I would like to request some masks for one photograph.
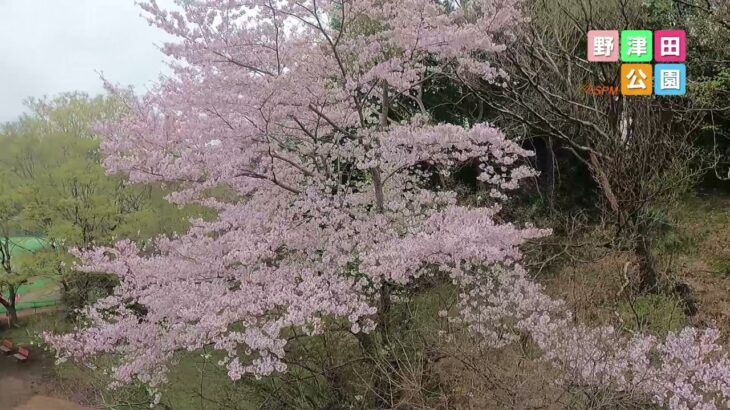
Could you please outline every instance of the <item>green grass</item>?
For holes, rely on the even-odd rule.
[[[27,317],[20,319],[18,326],[10,328],[0,328],[0,337],[4,339],[11,339],[14,343],[27,345],[36,344],[40,340],[38,336],[42,331],[62,332],[70,329],[71,325],[67,322],[62,314],[58,313],[40,314]]]
[[[637,298],[633,303],[625,302],[619,305],[619,314],[626,327],[635,331],[648,331],[653,334],[664,335],[671,331],[677,331],[687,325],[687,319],[682,308],[680,301],[675,298],[662,295],[645,295]]]
[[[722,277],[730,277],[730,259],[720,258],[715,258],[711,260],[710,265],[713,269],[714,273]]]
[[[670,219],[675,222],[664,232],[657,245],[659,251],[673,251],[689,255],[702,256],[707,253],[706,241],[711,237],[730,227],[730,209],[728,205],[730,198],[723,196],[702,196],[696,195],[686,197],[670,214]]]

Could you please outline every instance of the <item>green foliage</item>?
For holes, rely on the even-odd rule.
[[[674,216],[677,212],[669,212],[666,210],[652,211],[649,211],[649,217],[652,221],[652,226],[654,226],[657,234],[657,240],[654,246],[659,254],[668,255],[687,252],[695,248],[697,244],[695,239],[684,229],[677,224],[676,217]]]
[[[687,42],[688,50],[686,63],[688,72],[688,93],[696,108],[707,109],[709,114],[702,128],[703,137],[700,141],[701,145],[711,153],[711,160],[716,161],[715,170],[709,177],[705,184],[719,185],[717,176],[727,178],[730,174],[730,129],[730,69],[727,64],[730,59],[730,47],[726,47],[730,39],[730,26],[727,14],[730,10],[719,2],[686,1],[674,0],[649,0],[644,3],[650,15],[650,24],[656,28],[684,28],[687,34]]]
[[[657,250],[665,256],[682,255],[699,259],[714,266],[714,259],[726,259],[723,245],[727,236],[725,232],[730,226],[730,212],[727,212],[727,200],[726,196],[702,194],[683,198],[679,205],[671,211],[669,218],[674,222],[666,227],[664,235],[657,243]]]
[[[33,276],[46,275],[57,277],[63,285],[65,301],[70,308],[75,308],[106,294],[113,288],[115,280],[107,275],[81,274],[73,271],[74,258],[68,253],[69,249],[111,244],[121,238],[144,242],[157,235],[169,235],[187,230],[190,217],[211,216],[212,212],[201,207],[180,208],[165,201],[166,190],[158,186],[138,186],[127,184],[122,176],[108,176],[102,165],[101,140],[93,131],[94,123],[117,116],[124,108],[116,99],[109,97],[88,97],[82,93],[63,94],[52,100],[28,100],[30,114],[0,130],[0,165],[0,236],[6,237],[28,233],[45,238],[46,246],[25,255],[9,258],[5,275],[0,274],[0,286],[19,286]]]
[[[618,310],[621,318],[627,328],[637,331],[648,331],[653,334],[663,335],[670,331],[677,331],[687,325],[687,319],[684,313],[681,302],[676,298],[659,294],[648,294],[650,295],[641,296],[630,302],[625,302],[619,306]]]
[[[718,275],[724,277],[730,277],[730,260],[721,258],[717,258],[712,261],[711,264],[713,271]]]

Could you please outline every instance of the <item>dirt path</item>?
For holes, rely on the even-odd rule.
[[[58,410],[89,410],[91,409],[60,399],[39,395],[35,396],[25,403],[14,408],[14,410],[51,410],[49,409]]]
[[[38,314],[51,313],[62,310],[64,308],[61,306],[54,306],[50,307],[33,309],[28,309],[17,312],[17,317],[20,319]],[[8,327],[10,322],[9,317],[6,313],[1,313],[0,316],[2,322],[0,322]]]
[[[64,308],[61,306],[54,306],[50,307],[33,309],[29,309],[23,310],[17,313],[18,318],[22,318],[30,316],[37,314],[50,313],[62,310]]]
[[[27,363],[18,363],[14,359],[2,356],[0,360],[0,410],[91,410],[91,409],[60,398],[52,397],[53,393],[45,376],[44,362],[37,360],[32,360]]]

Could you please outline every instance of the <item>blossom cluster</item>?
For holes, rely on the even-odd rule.
[[[287,0],[205,0],[180,3],[178,10],[164,11],[153,0],[142,5],[152,23],[180,39],[163,47],[172,60],[173,75],[141,98],[119,91],[129,108],[122,118],[100,125],[108,172],[126,174],[132,182],[172,184],[177,190],[168,198],[175,203],[197,203],[217,210],[215,221],[194,220],[187,234],[156,240],[152,251],[123,240],[113,247],[79,251],[80,270],[114,273],[121,281],[113,294],[84,309],[86,324],[65,335],[45,335],[61,356],[85,361],[105,352],[120,360],[111,373],[118,383],[141,381],[154,386],[165,382],[169,365],[179,351],[211,348],[226,353],[222,362],[232,379],[286,371],[287,329],[297,328],[311,335],[341,330],[343,321],[351,334],[377,329],[378,290],[384,286],[403,287],[435,269],[447,274],[461,290],[461,317],[490,344],[500,347],[526,332],[545,350],[545,357],[586,383],[635,386],[638,366],[649,375],[641,390],[658,402],[678,407],[727,399],[727,358],[708,361],[717,348],[713,334],[687,330],[660,343],[649,337],[627,340],[611,330],[576,327],[561,302],[550,299],[519,265],[521,244],[550,232],[499,221],[500,201],[524,179],[536,175],[522,161],[530,154],[490,124],[434,124],[422,96],[424,84],[436,75],[455,80],[467,75],[493,83],[506,77],[489,63],[489,56],[502,50],[519,15],[517,0],[479,0],[441,3],[430,0]],[[490,206],[472,207],[459,204],[455,192],[428,182],[467,160],[480,163],[480,183],[493,194]],[[611,357],[603,366],[593,364],[606,353]],[[663,354],[659,364],[649,358],[655,351]],[[698,349],[682,355],[683,348]]]

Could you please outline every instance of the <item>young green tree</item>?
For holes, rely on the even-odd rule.
[[[28,100],[31,114],[4,128],[2,139],[6,148],[0,155],[7,177],[2,179],[14,189],[3,190],[2,201],[13,201],[13,206],[3,207],[15,211],[6,215],[13,220],[6,223],[9,239],[12,234],[29,233],[43,237],[48,246],[14,262],[29,273],[25,276],[52,275],[62,284],[64,300],[69,307],[76,308],[111,291],[116,282],[107,275],[73,271],[74,258],[66,251],[73,248],[87,249],[96,245],[109,244],[119,237],[135,240],[185,230],[190,210],[171,206],[162,199],[166,192],[158,186],[136,186],[125,183],[121,176],[107,176],[101,164],[99,148],[101,140],[93,131],[94,122],[111,118],[125,109],[116,100],[108,97],[91,98],[83,94],[63,94],[52,100]],[[8,275],[12,267],[8,261]]]
[[[27,279],[14,265],[14,252],[15,245],[12,238],[18,227],[19,218],[22,211],[22,195],[12,176],[5,169],[0,169],[0,215],[0,263],[2,267],[0,271],[0,304],[6,309],[11,325],[17,321],[16,305],[16,297],[18,289]],[[0,137],[0,144],[4,145],[5,140]]]

